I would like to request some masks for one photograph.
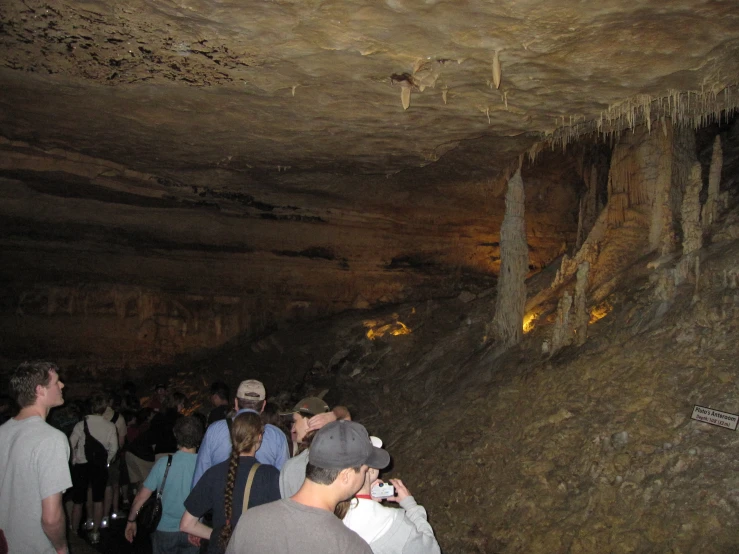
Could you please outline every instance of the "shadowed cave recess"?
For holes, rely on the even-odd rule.
[[[739,121],[739,11],[732,2],[602,2],[592,6],[568,0],[548,2],[256,2],[241,8],[215,1],[49,2],[11,0],[0,5],[0,345],[0,380],[23,359],[48,359],[60,365],[70,399],[132,379],[145,391],[159,381],[188,395],[190,410],[208,411],[210,382],[260,378],[282,406],[310,394],[347,407],[393,455],[393,470],[426,508],[442,550],[447,553],[725,553],[738,551],[739,471],[736,431],[691,419],[695,405],[739,414]]]

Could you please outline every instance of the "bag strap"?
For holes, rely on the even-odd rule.
[[[248,475],[247,482],[245,487],[243,503],[242,514],[248,509],[248,504],[251,490],[255,474],[257,470],[261,464],[256,461],[252,466]]]
[[[87,421],[87,417],[86,416],[83,420],[84,426],[84,430],[86,437],[90,437],[91,435],[91,434],[89,430]]]
[[[168,460],[163,479],[162,484],[159,488],[157,492],[157,499],[161,499],[166,482],[169,469],[171,465],[173,456],[172,455],[168,455]]]

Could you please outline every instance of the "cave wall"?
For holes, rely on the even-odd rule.
[[[311,320],[350,309],[361,309],[408,300],[457,294],[463,286],[492,287],[499,264],[499,230],[503,215],[505,183],[491,169],[462,179],[440,165],[393,176],[265,176],[265,182],[222,185],[215,171],[208,187],[137,172],[111,161],[87,157],[68,150],[43,150],[22,142],[0,141],[0,225],[3,259],[0,269],[0,333],[4,338],[1,356],[7,365],[28,357],[51,357],[79,370],[96,372],[171,362],[181,355],[198,355],[241,336],[251,336],[288,321]],[[577,228],[577,190],[581,185],[575,162],[549,157],[524,171],[528,201],[526,221],[532,272],[552,261],[575,236]]]

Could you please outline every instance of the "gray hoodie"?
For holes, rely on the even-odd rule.
[[[400,502],[401,509],[387,507],[368,499],[358,499],[352,502],[352,506],[344,519],[345,525],[356,532],[369,543],[374,554],[440,554],[441,550],[434,536],[433,530],[427,520],[426,510],[418,504],[411,495]]]

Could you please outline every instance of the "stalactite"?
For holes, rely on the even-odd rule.
[[[704,229],[707,229],[717,219],[720,188],[720,184],[723,161],[723,156],[720,135],[716,135],[714,142],[712,157],[709,173],[708,186],[708,194],[706,202],[703,208],[701,220]]]
[[[574,327],[576,344],[580,346],[585,343],[587,336],[587,331],[589,320],[589,313],[587,309],[587,290],[589,275],[590,265],[586,260],[578,268],[574,302],[575,314]]]
[[[520,167],[508,182],[505,204],[506,208],[500,234],[501,263],[497,291],[495,314],[493,321],[493,332],[496,339],[506,346],[517,344],[521,339],[526,293],[525,277],[528,271],[528,250],[524,214],[525,194]]]
[[[571,343],[570,311],[572,304],[572,298],[569,292],[565,291],[558,304],[557,313],[557,318],[553,330],[550,350],[551,354],[555,353],[565,346]]]
[[[700,222],[700,204],[699,195],[702,187],[701,174],[701,168],[699,163],[695,162],[692,166],[682,204],[683,254],[684,257],[702,248],[702,228]]]
[[[653,122],[663,122],[667,117],[675,124],[683,125],[693,129],[726,119],[739,110],[739,96],[731,94],[738,85],[727,85],[723,83],[713,83],[710,87],[697,91],[685,91],[669,90],[665,95],[654,98],[647,95],[638,95],[610,106],[598,115],[583,115],[569,116],[569,125],[563,115],[555,124],[555,129],[544,135],[544,141],[550,143],[553,149],[556,145],[563,149],[570,143],[582,136],[591,134],[600,137],[605,142],[612,139],[626,129],[630,129],[633,134],[639,125],[644,125],[650,133]]]

